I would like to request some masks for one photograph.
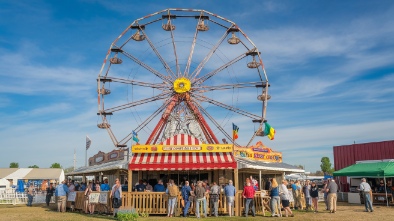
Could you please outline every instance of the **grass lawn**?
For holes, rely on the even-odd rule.
[[[358,205],[338,202],[337,213],[331,214],[326,211],[322,211],[317,213],[300,211],[294,211],[295,217],[284,217],[280,218],[274,217],[266,217],[260,216],[244,218],[246,217],[233,217],[221,216],[217,218],[201,218],[200,220],[230,221],[243,220],[260,220],[264,219],[271,220],[298,220],[302,221],[311,220],[331,220],[352,221],[361,220],[365,221],[382,220],[394,220],[394,207],[378,206],[374,207],[375,211],[372,213],[363,212],[364,208],[364,205]],[[32,207],[28,207],[24,205],[0,205],[0,220],[11,220],[15,221],[24,220],[84,220],[116,220],[110,216],[98,215],[87,215],[77,212],[72,212],[60,213],[56,212],[55,205],[52,205],[48,208],[43,204],[39,204]],[[164,216],[152,215],[147,218],[139,218],[138,221],[148,221],[155,220],[153,221],[168,220],[197,220],[197,218],[192,216],[188,218],[178,217],[168,218]],[[324,204],[320,203],[320,208],[324,208]]]

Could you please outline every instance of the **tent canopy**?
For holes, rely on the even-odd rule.
[[[10,184],[9,181],[3,178],[0,178],[0,189],[3,188],[9,188]]]
[[[368,177],[394,177],[394,162],[390,161],[386,161],[388,162],[375,162],[359,163],[355,164],[334,172],[333,175],[336,176],[347,176]]]
[[[57,180],[60,182],[64,180],[64,173],[63,169],[57,168],[0,168],[0,178],[3,178],[9,180],[13,180],[13,185],[16,185],[17,180],[20,179],[24,180],[25,179],[35,180],[52,179]]]

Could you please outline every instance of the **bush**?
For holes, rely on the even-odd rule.
[[[117,220],[122,221],[136,221],[139,217],[139,215],[137,211],[133,208],[129,210],[119,210],[117,214]]]

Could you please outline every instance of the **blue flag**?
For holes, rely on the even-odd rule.
[[[138,134],[134,131],[132,131],[133,136],[132,140],[133,138],[133,141],[137,142],[135,143],[139,143],[139,141]]]

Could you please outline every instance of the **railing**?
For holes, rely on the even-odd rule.
[[[168,198],[166,193],[160,192],[123,192],[122,197],[122,208],[132,208],[136,209],[139,213],[160,214],[166,214],[167,210]],[[218,211],[219,214],[228,214],[228,210],[227,203],[225,195],[222,192],[219,196]],[[238,211],[237,215],[242,213],[241,212],[244,208],[244,200],[242,197],[242,191],[238,191],[236,194],[235,205],[235,211]],[[257,214],[262,214],[263,208],[263,202],[261,199],[261,194],[258,190],[255,195],[255,199],[254,201]],[[181,202],[182,198],[178,195],[175,214],[178,215],[182,213]],[[210,204],[209,195],[206,195],[208,211],[208,215],[210,211]],[[192,214],[194,214],[195,208],[195,202],[189,211]]]
[[[163,192],[122,192],[122,207],[127,209],[134,208],[140,213],[159,214],[167,214],[168,196]],[[27,204],[27,194],[15,192],[14,190],[9,190],[5,191],[3,189],[0,193],[0,204]],[[265,198],[263,202],[260,191],[256,191],[254,199],[256,214],[263,214],[263,207],[265,207],[265,211],[269,211],[269,199]],[[242,196],[242,189],[236,192],[234,212],[239,216],[242,215],[244,208],[244,200]],[[84,192],[77,190],[76,195],[74,208],[77,210],[84,210],[85,206],[85,199]],[[95,211],[108,213],[112,212],[112,203],[109,197],[109,192],[108,192],[106,204],[95,204]],[[219,214],[228,214],[228,209],[225,195],[222,192],[219,196],[218,211]],[[45,203],[45,193],[39,193],[33,199],[33,203]],[[181,202],[182,198],[179,194],[177,201],[175,213],[177,215],[182,214]],[[210,211],[210,204],[209,195],[206,195],[208,211],[208,215]],[[194,202],[189,211],[193,215],[196,207]],[[71,202],[67,201],[67,207],[71,207]],[[304,207],[305,202],[303,196],[301,201]],[[55,197],[52,197],[51,203],[55,203]],[[319,194],[319,202],[322,198],[322,194]]]
[[[0,204],[14,204],[12,205],[21,204],[27,204],[28,200],[27,193],[23,192],[18,192],[14,190],[16,189],[7,189],[5,190],[0,190]],[[35,193],[34,195],[32,203],[34,204],[45,203],[46,195],[45,193]],[[54,203],[55,201],[54,197],[51,198],[51,203]]]

